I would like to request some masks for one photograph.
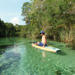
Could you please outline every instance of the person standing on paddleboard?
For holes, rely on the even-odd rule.
[[[42,38],[41,42],[37,42],[38,47],[39,46],[43,46],[43,47],[47,46],[47,41],[46,36],[44,31],[41,31],[40,34],[42,37]]]

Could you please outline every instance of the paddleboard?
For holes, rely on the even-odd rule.
[[[60,52],[60,50],[61,49],[57,48],[51,46],[47,46],[43,47],[36,45],[33,43],[32,42],[32,47],[34,47],[42,50],[51,52],[56,53]]]

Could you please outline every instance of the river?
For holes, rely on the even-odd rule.
[[[31,41],[32,41],[34,40],[30,40],[23,38],[1,38],[0,41],[0,75],[75,75],[75,50],[71,50],[71,48],[65,47],[67,46],[63,43],[56,42],[52,41],[48,42],[48,44],[51,44],[56,47],[61,49],[62,53],[58,54],[49,52],[43,51],[39,49],[33,48],[31,45]]]

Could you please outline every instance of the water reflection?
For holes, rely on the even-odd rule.
[[[46,52],[44,51],[43,50],[42,55],[45,59],[46,55]]]
[[[12,65],[14,66],[15,69],[19,64],[22,57],[22,54],[23,52],[22,51],[23,51],[21,47],[23,47],[23,45],[22,46],[21,45],[14,45],[14,46],[10,46],[9,48],[6,49],[6,52],[0,57],[0,75],[1,75],[2,72],[3,72],[4,70],[7,70],[7,69],[11,68]],[[11,50],[10,50],[11,49]],[[22,50],[22,51],[21,51]]]

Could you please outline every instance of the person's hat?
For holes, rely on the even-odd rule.
[[[45,34],[45,32],[43,31],[41,31],[40,34]]]

